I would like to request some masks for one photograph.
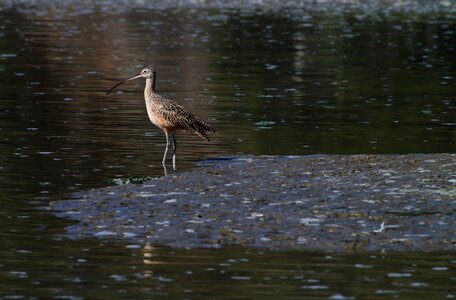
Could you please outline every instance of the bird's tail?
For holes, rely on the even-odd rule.
[[[215,132],[215,130],[213,127],[206,123],[198,119],[198,120],[199,121],[195,122],[193,130],[197,135],[203,138],[207,141],[210,142],[210,140],[206,132]]]

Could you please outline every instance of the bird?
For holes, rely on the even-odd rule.
[[[172,138],[173,150],[173,170],[176,171],[176,155],[177,143],[174,133],[178,131],[189,131],[194,133],[208,142],[211,142],[207,132],[215,132],[214,128],[210,125],[202,121],[186,108],[174,101],[166,98],[158,94],[155,87],[156,77],[156,72],[153,66],[149,66],[142,69],[140,73],[122,81],[114,85],[106,94],[107,95],[117,87],[126,82],[140,78],[146,78],[146,83],[144,91],[144,95],[148,117],[152,123],[164,132],[166,139],[166,145],[162,162],[163,167],[166,175],[166,159],[170,142],[170,137]]]

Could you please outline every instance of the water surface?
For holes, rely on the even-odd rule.
[[[71,193],[107,185],[112,178],[162,175],[161,160],[164,144],[164,135],[151,125],[146,115],[142,95],[143,81],[131,82],[109,96],[103,95],[114,83],[135,74],[145,65],[154,64],[158,74],[157,88],[162,95],[177,100],[217,128],[210,145],[192,135],[178,134],[178,171],[194,167],[193,162],[212,157],[237,154],[300,155],[322,153],[380,153],[455,152],[456,124],[456,52],[456,15],[452,12],[397,12],[344,10],[336,12],[304,9],[293,12],[257,9],[185,7],[152,9],[146,5],[95,2],[78,6],[47,3],[38,6],[30,4],[3,5],[0,14],[0,159],[0,191],[2,207],[0,214],[0,298],[6,298],[164,298],[220,298],[221,289],[225,298],[276,297],[291,299],[306,296],[338,299],[363,298],[414,298],[418,295],[436,299],[455,296],[454,253],[424,253],[345,255],[321,253],[271,253],[245,249],[203,250],[170,250],[94,240],[72,241],[62,236],[69,221],[56,218],[51,213],[37,209],[53,200],[67,198]]]

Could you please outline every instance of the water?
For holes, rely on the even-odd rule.
[[[158,74],[158,90],[163,95],[179,101],[217,129],[210,145],[194,136],[178,134],[178,171],[192,168],[194,161],[223,155],[244,154],[386,153],[455,152],[456,148],[456,54],[455,12],[394,12],[355,10],[342,11],[245,9],[190,6],[181,8],[166,6],[155,9],[136,3],[82,3],[78,6],[43,2],[39,6],[31,2],[1,6],[0,15],[0,154],[0,299],[43,298],[69,299],[144,298],[278,298],[291,299],[307,297],[331,299],[390,298],[414,299],[418,297],[437,299],[456,297],[455,253],[380,253],[358,255],[308,252],[273,252],[234,248],[218,250],[173,250],[94,239],[75,241],[64,238],[64,227],[72,223],[39,209],[51,201],[69,197],[70,193],[108,185],[113,178],[162,175],[163,134],[150,125],[145,113],[141,81],[128,83],[108,97],[103,94],[116,82],[135,74],[145,65],[154,64]]]

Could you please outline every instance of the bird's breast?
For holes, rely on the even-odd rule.
[[[172,131],[176,130],[175,125],[159,113],[158,108],[153,105],[149,105],[147,102],[146,104],[148,116],[151,122],[156,126],[163,130]]]

